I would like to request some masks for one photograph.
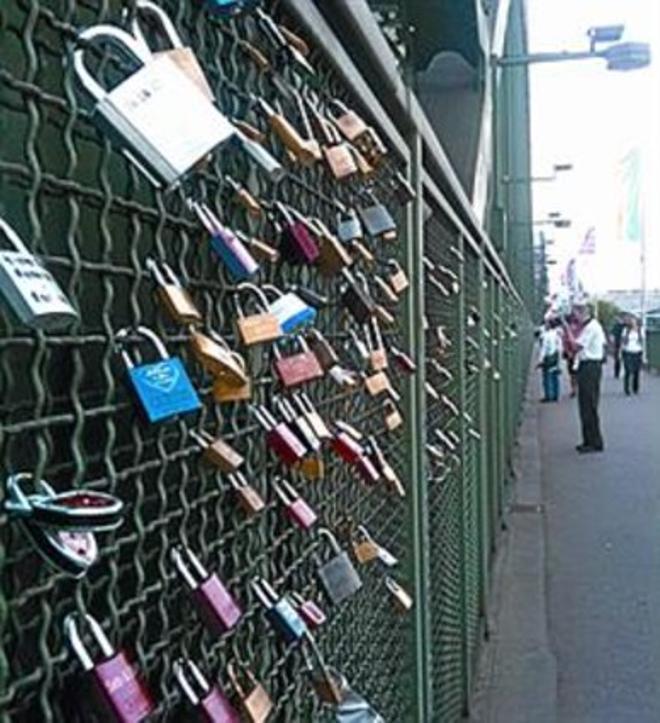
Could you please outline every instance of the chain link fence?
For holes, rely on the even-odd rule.
[[[210,250],[208,239],[180,192],[157,192],[93,125],[74,77],[68,56],[79,29],[101,22],[119,23],[130,3],[117,0],[17,0],[0,8],[0,145],[0,215],[17,229],[31,251],[40,256],[79,311],[81,321],[68,333],[27,332],[0,306],[0,439],[4,475],[27,471],[59,488],[82,487],[116,494],[126,504],[125,522],[117,531],[101,535],[100,562],[79,582],[48,568],[5,514],[1,522],[0,667],[0,713],[3,721],[72,721],[79,662],[66,650],[62,619],[73,610],[92,612],[117,647],[132,651],[158,702],[154,721],[190,720],[190,714],[172,677],[172,663],[183,653],[196,660],[209,676],[225,682],[229,660],[247,662],[275,700],[273,721],[332,720],[311,689],[298,648],[282,644],[265,621],[248,582],[261,574],[279,588],[322,601],[314,572],[319,536],[295,529],[286,518],[271,486],[278,468],[244,403],[214,404],[211,383],[190,352],[188,332],[167,320],[154,299],[154,284],[145,264],[149,257],[169,261],[203,313],[203,329],[217,331],[236,348],[234,286]],[[430,382],[426,419],[428,450],[424,480],[405,479],[411,452],[402,430],[386,431],[382,402],[359,391],[343,391],[326,378],[310,387],[310,394],[325,420],[344,420],[375,436],[407,486],[428,485],[431,577],[428,598],[414,602],[430,609],[434,720],[454,721],[464,712],[482,628],[488,565],[507,493],[509,452],[515,436],[529,347],[526,311],[467,245],[457,227],[428,197],[433,216],[425,225],[424,249],[445,289],[425,282],[427,362],[414,383]],[[317,637],[327,661],[344,672],[388,722],[415,719],[413,616],[397,614],[378,565],[360,566],[364,587],[346,604],[331,609]],[[162,2],[185,42],[193,47],[225,114],[255,122],[252,95],[280,102],[285,113],[296,111],[246,52],[241,40],[262,44],[253,16],[223,22],[205,12],[200,3]],[[197,174],[198,188],[230,227],[272,241],[266,219],[253,219],[237,201],[226,175],[246,185],[257,199],[281,200],[334,226],[338,200],[350,206],[361,192],[359,181],[338,186],[324,169],[292,165],[285,181],[273,186],[244,155],[228,151],[215,154],[211,163]],[[361,524],[402,562],[393,575],[408,589],[413,589],[410,501],[362,483],[328,451],[322,480],[310,481],[293,471],[290,478],[329,528],[341,532],[349,521]],[[153,428],[137,422],[113,339],[119,328],[141,324],[157,330],[171,354],[180,355],[205,405],[199,416]],[[236,629],[217,637],[202,626],[170,561],[170,550],[185,543],[233,590],[246,614]],[[259,282],[310,287],[331,299],[319,313],[318,326],[347,360],[352,345],[337,300],[337,283],[311,268],[264,263]],[[248,519],[239,509],[226,476],[204,463],[190,428],[220,435],[245,457],[244,474],[268,502],[264,513]],[[382,270],[390,257],[407,264],[409,222],[388,181],[396,170],[409,171],[393,151],[373,184],[377,196],[394,214],[400,230],[397,244],[371,243],[376,265],[362,269],[369,275]],[[360,100],[333,67],[332,58],[319,46],[309,57],[316,70],[314,92],[358,105]],[[247,355],[254,382],[253,399],[271,406],[275,389],[268,348]],[[406,348],[406,307],[389,307],[396,320],[384,329],[385,345]],[[278,4],[267,8],[305,36]],[[393,374],[393,379],[408,406],[408,384]],[[282,77],[293,87],[301,81],[291,68]],[[451,342],[444,350],[438,344],[438,326]],[[273,154],[284,159],[284,150],[273,140]],[[99,68],[119,71],[102,56]]]

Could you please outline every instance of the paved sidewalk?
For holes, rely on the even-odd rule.
[[[601,410],[606,452],[581,456],[572,450],[579,440],[575,400],[563,400],[559,405],[541,405],[540,427],[543,494],[546,506],[546,561],[550,644],[558,663],[558,722],[567,723],[657,723],[660,719],[660,377],[644,376],[640,397],[624,397],[620,382],[611,379],[611,364],[605,372]]]
[[[576,401],[564,397],[559,404],[537,404],[538,384],[533,379],[520,437],[516,490],[497,568],[493,605],[489,613],[490,639],[483,652],[471,720],[481,723],[652,723],[660,722],[660,377],[644,375],[640,397],[624,397],[620,383],[611,379],[611,364],[605,371],[601,409],[606,452],[581,456],[573,449],[580,440]]]

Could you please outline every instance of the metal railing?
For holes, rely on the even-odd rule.
[[[150,255],[170,261],[202,310],[205,328],[217,330],[234,346],[232,284],[209,251],[205,236],[180,194],[155,191],[95,128],[81,103],[67,55],[79,29],[100,22],[119,22],[125,4],[115,0],[21,0],[0,9],[0,216],[10,221],[58,279],[82,317],[70,333],[30,332],[16,325],[2,304],[0,323],[0,439],[4,474],[27,470],[61,488],[84,487],[118,494],[128,508],[124,526],[102,537],[101,561],[79,582],[48,568],[4,514],[0,522],[0,556],[3,582],[0,597],[0,713],[5,721],[69,721],[79,663],[66,651],[61,622],[71,610],[87,610],[100,620],[115,645],[132,650],[158,701],[156,721],[180,720],[184,705],[172,675],[172,663],[184,650],[224,682],[230,659],[246,660],[275,700],[274,721],[332,720],[332,712],[320,709],[296,646],[283,647],[265,621],[248,585],[253,575],[264,575],[280,588],[319,598],[314,571],[318,537],[294,529],[281,514],[270,485],[277,468],[244,404],[214,405],[209,380],[191,358],[183,331],[166,321],[156,304],[145,262]],[[456,721],[466,710],[483,624],[490,565],[509,485],[509,456],[516,432],[530,342],[528,313],[511,281],[525,270],[506,268],[478,224],[421,109],[389,62],[363,2],[340,3],[337,20],[359,20],[360,52],[334,29],[311,0],[289,0],[270,9],[312,43],[318,90],[344,100],[369,118],[390,147],[389,159],[375,181],[376,194],[396,216],[400,232],[397,245],[371,244],[378,263],[397,256],[411,278],[411,290],[386,333],[386,343],[409,349],[419,365],[415,377],[394,380],[402,394],[406,429],[389,434],[383,426],[382,404],[360,392],[341,391],[325,379],[310,390],[326,420],[343,419],[376,436],[408,488],[405,500],[359,482],[351,470],[326,453],[324,479],[314,482],[291,476],[327,526],[338,530],[347,519],[366,524],[373,536],[402,560],[396,576],[415,596],[415,607],[407,617],[395,613],[377,566],[360,567],[364,588],[342,607],[327,609],[329,620],[316,636],[328,661],[342,670],[388,721]],[[205,404],[199,419],[150,429],[139,424],[124,387],[113,340],[118,328],[141,323],[158,330],[171,352],[181,355]],[[199,3],[160,2],[197,55],[225,114],[244,116],[251,93],[273,100],[278,92],[241,49],[239,38],[256,39],[251,17],[225,21],[211,17]],[[353,203],[360,184],[337,185],[323,169],[292,166],[284,182],[273,187],[241,155],[221,152],[201,174],[201,186],[231,227],[257,234],[262,231],[228,195],[225,173],[247,183],[257,198],[286,200],[302,212],[335,223],[336,200]],[[190,545],[234,591],[247,612],[237,629],[218,637],[202,628],[170,563],[169,550],[180,541]],[[199,447],[187,433],[191,425],[220,434],[246,457],[246,475],[269,501],[264,514],[247,520],[238,510],[226,478],[202,463]],[[336,300],[336,284],[310,267],[267,266],[260,279],[279,285],[302,283],[330,296],[333,302],[319,313],[319,327],[339,349],[349,343]],[[275,386],[266,355],[250,354],[255,400],[270,403]],[[417,189],[418,199],[406,208],[398,205],[387,177],[400,169]],[[440,287],[424,271],[423,255],[436,266]],[[437,340],[441,325],[452,344],[443,350]]]

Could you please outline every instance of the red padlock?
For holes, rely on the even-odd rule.
[[[286,480],[279,477],[273,480],[273,487],[277,495],[284,506],[289,519],[302,529],[307,530],[311,529],[318,520],[318,516],[305,500],[299,494],[291,484]]]
[[[171,557],[177,570],[187,585],[193,601],[199,612],[206,626],[215,634],[220,635],[235,626],[242,617],[242,611],[231,594],[223,584],[215,573],[211,574],[206,570],[197,556],[188,548],[183,546],[171,550]]]
[[[301,352],[283,357],[277,343],[273,348],[275,359],[273,363],[274,370],[280,382],[286,388],[296,387],[308,382],[323,378],[324,371],[316,355],[312,352],[304,339],[300,335],[295,337],[301,348]]]
[[[302,460],[308,450],[286,423],[277,421],[270,411],[261,405],[251,405],[249,408],[266,432],[266,442],[269,448],[273,450],[286,465],[293,465]]]
[[[314,630],[324,624],[327,620],[327,615],[313,599],[305,599],[299,592],[292,592],[289,596],[300,615],[308,626],[310,630]]]
[[[318,244],[312,235],[307,225],[299,213],[277,201],[275,206],[280,216],[281,240],[281,252],[290,263],[314,264],[320,256],[320,250]]]
[[[211,686],[194,662],[186,658],[180,658],[173,663],[173,671],[177,681],[189,702],[193,705],[201,723],[240,723],[241,717],[217,685]]]
[[[81,694],[78,700],[93,704],[93,713],[102,716],[101,720],[114,723],[138,723],[143,720],[154,710],[155,706],[151,693],[124,651],[116,651],[108,639],[99,623],[89,614],[82,615],[80,620],[85,622],[102,653],[102,659],[95,663],[83,642],[76,619],[77,615],[73,612],[64,620],[64,632],[69,644],[81,663],[91,687],[91,698]]]

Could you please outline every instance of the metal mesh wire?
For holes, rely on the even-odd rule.
[[[156,720],[182,720],[186,714],[171,674],[172,661],[184,651],[225,682],[225,663],[234,656],[247,661],[276,701],[275,721],[321,720],[324,716],[303,674],[300,654],[277,641],[249,590],[249,578],[261,573],[282,589],[318,596],[313,560],[317,539],[291,528],[268,487],[276,466],[264,447],[263,436],[242,404],[213,405],[209,382],[188,352],[186,332],[167,321],[156,305],[144,261],[151,256],[169,261],[202,310],[205,328],[219,331],[234,347],[232,285],[210,252],[207,239],[179,193],[159,193],[97,132],[80,97],[67,56],[78,29],[97,23],[119,21],[124,5],[118,0],[18,0],[0,9],[0,144],[0,212],[42,258],[79,310],[82,320],[69,334],[26,333],[0,306],[0,447],[6,473],[27,470],[61,488],[83,486],[116,494],[127,504],[126,522],[117,532],[102,535],[101,562],[79,583],[45,567],[15,526],[2,519],[0,546],[3,582],[0,598],[0,713],[5,721],[73,721],[65,702],[79,665],[65,652],[61,620],[73,609],[92,611],[117,646],[132,650],[157,699]],[[478,639],[481,594],[479,507],[483,478],[479,443],[468,435],[465,418],[429,397],[428,429],[453,430],[461,440],[457,454],[442,464],[427,460],[432,544],[430,601],[433,639],[433,686],[438,720],[458,720],[467,700],[466,658],[473,661]],[[411,720],[410,620],[395,614],[377,568],[360,568],[365,585],[354,599],[333,611],[319,638],[325,653],[390,722]],[[154,328],[186,365],[206,404],[199,418],[150,429],[139,424],[124,386],[112,339],[119,328],[139,324]],[[427,369],[428,380],[472,419],[475,429],[488,432],[479,416],[479,374],[465,373],[464,362],[480,356],[465,343],[465,308],[480,301],[477,259],[467,254],[461,262],[459,235],[438,211],[426,225],[425,253],[464,278],[461,293],[447,297],[427,285],[428,351],[435,326],[443,325],[454,344],[440,360],[453,376],[449,382]],[[236,39],[256,37],[252,18],[222,23],[211,19],[193,3],[162,2],[185,39],[194,49],[226,114],[244,116],[250,92],[273,99],[273,88],[240,47]],[[246,183],[257,197],[284,199],[303,212],[334,222],[334,197],[348,202],[355,188],[335,185],[323,171],[297,169],[275,190],[242,155],[221,152],[199,176],[198,191],[215,204],[228,226],[258,234],[262,229],[233,200],[222,180],[225,173]],[[331,528],[348,517],[367,526],[374,537],[406,563],[410,555],[405,501],[359,483],[346,467],[327,458],[325,480],[308,483],[293,474],[296,485]],[[169,561],[169,549],[185,541],[234,591],[247,612],[237,630],[216,638],[201,626]],[[501,321],[489,327],[506,340],[492,352],[503,375],[493,413],[507,431],[487,443],[503,474],[515,429],[526,349],[504,333],[513,319],[523,327],[525,315],[493,281],[493,294],[499,295]],[[202,463],[199,447],[187,432],[192,425],[222,436],[246,457],[246,476],[270,501],[264,515],[248,520],[238,510],[226,478]],[[343,419],[377,435],[388,457],[400,471],[407,454],[399,432],[384,433],[381,403],[321,381],[311,393],[325,419]],[[335,285],[308,268],[266,267],[261,278],[281,286],[298,282],[330,295],[334,301],[320,313],[319,326],[336,346],[347,344],[336,303]],[[312,55],[321,91],[351,101],[350,89],[341,85],[320,48]],[[270,402],[275,387],[266,355],[250,353],[257,401]],[[405,230],[405,215],[383,179],[376,190]],[[404,252],[407,238],[401,232],[398,246],[373,248],[379,261]],[[402,344],[401,315],[386,331],[387,343]],[[492,479],[500,490],[505,475]]]

